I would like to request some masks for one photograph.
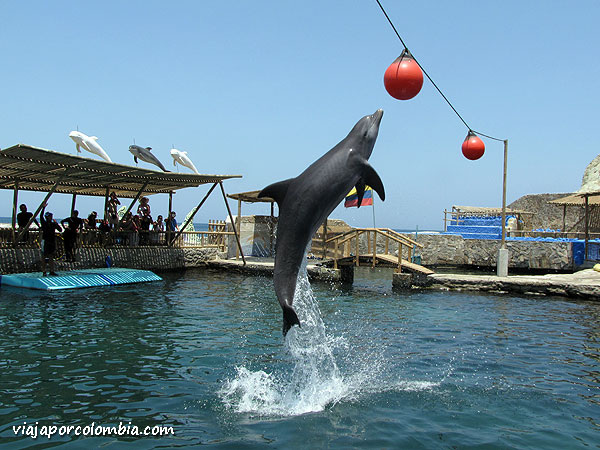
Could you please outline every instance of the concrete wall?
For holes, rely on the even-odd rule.
[[[425,248],[417,249],[416,254],[421,254],[421,264],[427,266],[470,266],[486,268],[492,268],[496,266],[498,250],[500,246],[500,240],[466,239],[458,235],[430,234],[419,234],[417,240]],[[571,270],[573,256],[571,243],[564,242],[507,241],[507,246],[509,253],[509,268],[524,269]],[[359,245],[361,254],[367,254],[366,234],[362,234]],[[378,253],[385,253],[385,239],[380,237],[377,242]],[[389,252],[396,255],[398,247],[396,243],[390,243]],[[404,247],[403,259],[407,259],[408,255],[406,247]],[[414,240],[414,234],[405,235]]]
[[[113,267],[121,267],[154,270],[173,270],[204,266],[208,260],[216,258],[217,249],[202,249],[192,248],[188,249],[159,247],[117,249],[89,248],[79,248],[77,254],[79,260],[75,263],[68,263],[56,260],[56,270],[66,270],[86,268],[106,267],[106,256],[111,255]],[[39,249],[21,249],[0,249],[0,273],[9,273],[32,272],[40,271],[40,260],[41,254]]]
[[[271,252],[271,244],[274,248],[274,238],[271,240],[271,229],[273,229],[273,237],[277,219],[272,220],[270,216],[242,216],[240,227],[240,242],[245,256],[262,256],[260,257],[270,256]],[[228,237],[228,257],[236,257],[237,244],[234,236]],[[227,223],[228,231],[233,231],[231,223],[228,219]]]

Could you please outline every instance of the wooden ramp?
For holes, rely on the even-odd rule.
[[[435,273],[434,271],[418,264],[413,263],[403,259],[401,261],[401,268],[411,272],[416,272],[420,274],[427,275]],[[386,254],[376,254],[375,257],[376,258],[375,263],[380,264],[382,263],[387,266],[398,267],[398,260],[397,256]],[[336,259],[338,267],[339,266],[355,265],[356,261],[356,257],[354,255]],[[360,255],[359,260],[359,265],[372,265],[373,259],[373,255]],[[333,265],[335,261],[331,260],[326,263],[326,265]]]
[[[9,286],[23,288],[43,290],[59,290],[101,286],[105,286],[163,280],[162,278],[150,271],[146,270],[119,268],[99,268],[97,269],[85,269],[69,271],[61,271],[55,276],[42,276],[42,272],[12,274],[0,276],[0,286]]]
[[[401,264],[402,269],[406,269],[412,272],[416,272],[420,273],[424,275],[429,275],[434,273],[434,271],[418,264],[410,262],[406,260],[402,259]],[[398,261],[397,257],[395,256],[383,254],[377,254],[376,259],[383,261],[392,265],[397,265]]]

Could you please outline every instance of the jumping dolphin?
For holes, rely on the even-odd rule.
[[[165,172],[168,172],[163,165],[151,152],[151,147],[144,148],[137,145],[130,145],[129,150],[134,156],[134,160],[137,164],[139,159],[145,162],[155,165]]]
[[[345,138],[297,177],[275,183],[265,187],[257,197],[269,197],[275,200],[279,207],[274,274],[274,288],[283,312],[283,333],[285,336],[292,325],[301,325],[292,304],[298,274],[308,243],[318,228],[352,188],[356,187],[359,206],[364,193],[365,185],[371,186],[378,194],[381,199],[385,200],[384,186],[379,176],[368,162],[376,140],[383,112],[380,108],[374,114],[362,117]]]
[[[174,167],[178,163],[183,166],[187,167],[193,171],[194,173],[199,174],[199,173],[195,166],[191,160],[187,155],[187,152],[172,148],[170,152],[173,159]]]
[[[88,136],[82,132],[76,131],[70,131],[69,136],[76,144],[76,148],[78,153],[82,153],[80,149],[82,147],[90,153],[95,154],[99,156],[108,162],[112,162],[107,154],[97,142],[98,137],[94,136]]]

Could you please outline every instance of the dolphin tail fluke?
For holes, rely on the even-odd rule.
[[[292,306],[288,306],[283,309],[283,335],[285,336],[293,325],[301,326],[299,319],[295,311]]]

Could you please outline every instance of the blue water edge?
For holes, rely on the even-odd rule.
[[[164,280],[145,285],[129,285],[47,293],[0,288],[0,448],[6,449],[62,447],[69,448],[196,448],[368,448],[591,448],[600,443],[600,304],[549,297],[523,297],[441,292],[395,293],[391,288],[390,270],[359,268],[352,287],[308,282],[302,278],[294,301],[303,327],[292,329],[285,340],[281,335],[282,315],[269,278],[199,270],[161,274]],[[163,436],[89,434],[96,426],[120,426],[125,431],[171,427],[173,432]],[[36,426],[39,434],[43,426],[63,427],[64,435],[30,436]],[[78,427],[89,432],[86,436],[73,432]]]

